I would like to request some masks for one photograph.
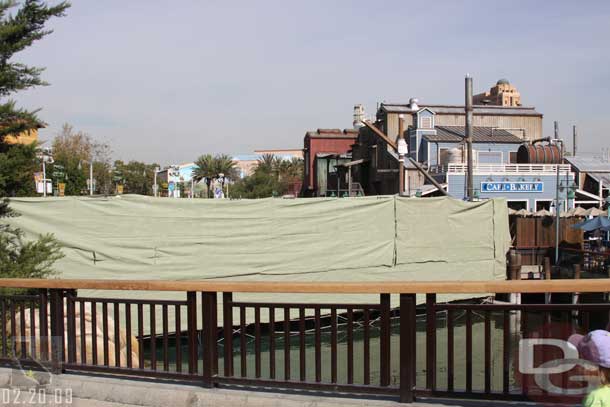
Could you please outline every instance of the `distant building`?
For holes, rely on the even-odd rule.
[[[520,95],[505,79],[501,79],[496,86],[486,93],[477,96],[485,95],[489,92],[492,101],[498,101],[498,103],[487,103],[488,99],[474,99],[473,114],[473,126],[487,127],[506,130],[526,141],[542,138],[542,125],[543,115],[536,111],[535,107],[529,107],[521,106]],[[381,130],[393,139],[398,136],[398,123],[399,115],[404,115],[405,128],[416,125],[420,128],[430,127],[429,119],[424,116],[417,116],[413,114],[425,108],[436,116],[436,125],[447,126],[465,126],[465,110],[463,105],[420,104],[417,99],[413,98],[406,104],[381,103],[377,112],[377,120],[381,125]],[[413,122],[419,117],[423,118],[424,122],[418,123]],[[505,97],[508,103],[503,103]],[[505,96],[509,94],[514,96]]]
[[[304,163],[304,180],[301,195],[306,196],[327,196],[327,190],[336,190],[338,176],[336,165],[350,160],[351,155],[348,154],[359,133],[357,129],[316,129],[318,130],[306,132],[304,139],[304,147],[303,151]]]
[[[282,159],[289,159],[296,158],[303,159],[303,149],[259,149],[254,151],[255,154],[260,156],[264,155],[271,154],[275,156],[282,157]]]
[[[42,124],[38,124],[38,128],[25,131],[20,133],[16,135],[8,135],[4,137],[4,143],[9,144],[18,144],[29,145],[34,143],[38,141],[38,129],[46,127]]]
[[[473,104],[482,105],[495,105],[507,107],[512,107],[521,106],[521,96],[517,89],[512,85],[511,85],[507,79],[499,79],[495,86],[491,88],[488,92],[484,92],[473,96]]]

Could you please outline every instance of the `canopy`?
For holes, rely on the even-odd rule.
[[[581,229],[585,231],[592,231],[597,230],[610,231],[610,219],[603,216],[599,216],[588,220],[574,225],[571,227]]]

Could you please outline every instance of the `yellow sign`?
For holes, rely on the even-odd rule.
[[[123,185],[119,184],[118,186],[117,184],[117,193],[118,195],[123,194]]]
[[[61,197],[65,196],[65,183],[58,183],[58,195]]]

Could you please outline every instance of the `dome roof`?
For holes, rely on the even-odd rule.
[[[503,78],[502,78],[497,81],[496,85],[508,85],[510,84],[508,80],[509,79]]]

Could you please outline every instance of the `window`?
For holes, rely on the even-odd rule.
[[[509,155],[509,164],[510,162],[512,164],[517,163],[517,152],[510,152]]]
[[[477,157],[478,163],[485,164],[502,164],[503,160],[503,156],[501,151],[477,151]]]
[[[536,206],[535,211],[545,210],[550,211],[551,209],[552,200],[537,200],[535,204]]]
[[[433,127],[432,124],[432,117],[428,116],[426,117],[421,117],[420,121],[421,127],[421,128],[426,129],[430,129]]]
[[[526,200],[507,200],[507,205],[509,208],[517,211],[523,209],[527,210],[528,208],[528,201]]]

